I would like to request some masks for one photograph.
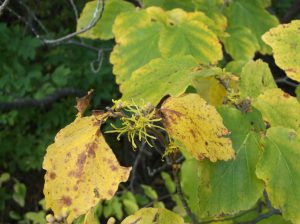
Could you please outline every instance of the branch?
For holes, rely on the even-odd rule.
[[[3,11],[8,4],[9,2],[9,0],[5,0],[3,1],[5,2],[1,3],[0,8],[0,16],[1,16]]]
[[[277,84],[282,83],[286,84],[292,87],[296,88],[298,85],[296,82],[297,81],[292,81],[288,79],[290,78],[286,77],[282,77],[284,78],[279,78],[275,80],[275,81]]]
[[[136,172],[141,159],[142,159],[142,157],[144,150],[145,146],[145,142],[142,142],[141,144],[140,151],[139,149],[138,154],[134,163],[132,167],[131,175],[130,180],[129,186],[132,192],[135,193],[134,182],[136,178]]]
[[[70,3],[74,12],[75,17],[76,21],[78,20],[79,16],[78,15],[78,11],[76,6],[73,0],[69,0]]]
[[[84,28],[76,32],[74,32],[63,37],[56,39],[51,40],[47,39],[45,39],[43,40],[44,44],[48,44],[52,45],[53,44],[59,44],[59,43],[70,39],[93,28],[102,17],[104,10],[105,4],[105,0],[102,0],[101,8],[100,14],[98,18],[98,16],[100,7],[100,2],[101,0],[98,0],[97,3],[97,5],[93,15],[93,17],[87,27]]]
[[[0,102],[0,111],[4,112],[8,112],[12,110],[16,110],[24,108],[29,108],[33,107],[34,108],[39,107],[43,108],[52,104],[60,99],[65,98],[69,96],[76,96],[80,97],[85,95],[84,91],[72,88],[63,88],[57,90],[53,93],[40,100],[32,99],[21,99],[11,102]]]
[[[299,12],[300,14],[300,0],[295,0],[294,4],[293,4],[281,20],[281,23],[288,23],[295,18],[295,17]]]
[[[281,215],[281,212],[280,211],[276,209],[273,209],[268,212],[263,214],[261,214],[254,219],[250,221],[243,222],[239,222],[236,224],[255,224],[259,222],[264,219],[266,219],[274,215]]]

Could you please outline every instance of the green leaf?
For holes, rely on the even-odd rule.
[[[2,173],[0,177],[0,187],[1,187],[3,183],[7,182],[10,178],[10,174],[8,173]]]
[[[241,74],[243,68],[248,61],[249,60],[244,61],[246,60],[235,60],[230,62],[226,65],[225,70],[228,72],[230,72],[234,74],[239,75]]]
[[[295,93],[297,97],[299,104],[300,102],[300,85],[298,85],[295,91]]]
[[[121,224],[131,224],[135,223],[142,224],[164,224],[169,223],[184,224],[184,222],[183,218],[176,214],[166,209],[162,208],[143,208],[136,212],[135,214],[128,217],[121,222]]]
[[[121,0],[107,0],[105,3],[105,9],[102,17],[100,21],[91,29],[79,35],[82,37],[93,39],[100,39],[107,40],[113,38],[112,27],[116,17],[123,12],[134,11],[135,7],[131,3]],[[84,8],[77,22],[77,32],[84,28],[88,26],[92,19],[93,18],[98,1],[94,0],[86,3]],[[102,7],[100,3],[100,12]]]
[[[198,164],[199,162],[195,159],[189,159],[184,161],[180,169],[181,185],[184,195],[186,195],[187,202],[189,207],[192,210],[193,214],[198,214],[199,210],[198,191],[199,185]]]
[[[18,203],[21,207],[24,207],[25,203],[26,191],[26,186],[23,184],[21,183],[17,183],[13,185],[14,190],[13,197],[14,201]]]
[[[177,54],[187,55],[191,55],[197,59],[201,62],[207,64],[211,63],[215,63],[222,58],[222,51],[221,46],[215,33],[210,30],[204,22],[207,21],[203,14],[197,12],[193,13],[187,13],[180,9],[174,9],[174,10],[167,12],[168,16],[168,22],[164,28],[161,32],[161,36],[159,44],[160,50],[164,57],[170,57]]]
[[[124,209],[127,214],[130,215],[135,213],[139,208],[136,202],[132,201],[133,200],[124,199],[123,202]]]
[[[261,111],[263,117],[272,127],[279,126],[290,128],[292,128],[296,130],[300,128],[300,105],[296,98],[291,96],[287,93],[286,93],[279,89],[270,89],[259,95],[253,103],[254,106]]]
[[[68,76],[71,72],[71,70],[62,65],[62,66],[57,67],[53,73],[52,73],[51,77],[55,84],[57,84],[59,86],[65,86],[67,84],[68,80]]]
[[[115,37],[117,44],[114,48],[109,59],[114,66],[113,71],[116,76],[116,82],[121,83],[129,79],[132,72],[146,64],[152,59],[157,58],[161,56],[158,46],[159,37],[162,26],[161,22],[155,21],[149,16],[145,10],[141,11],[138,11],[127,13],[122,14],[116,18],[113,29]]]
[[[193,56],[198,62],[207,63],[215,63],[222,58],[222,54],[221,45],[218,40],[216,34],[209,29],[205,24],[209,19],[202,13],[188,13],[180,9],[176,9],[166,12],[160,8],[154,7],[136,12],[124,13],[117,17],[116,21],[113,28],[117,44],[114,48],[110,58],[111,63],[114,65],[114,73],[116,76],[117,83],[122,83],[130,78],[132,73],[137,69],[148,63],[153,59],[158,58],[162,56],[168,58],[177,55],[183,55],[188,54]],[[123,89],[121,85],[121,91]]]
[[[160,7],[166,10],[170,10],[172,9],[179,8],[183,9],[187,11],[193,11],[195,7],[194,3],[193,5],[193,0],[183,0],[185,1],[179,0],[142,0],[143,7],[156,6]]]
[[[158,196],[155,190],[150,186],[145,185],[141,185],[144,191],[145,195],[149,197],[149,198],[153,200],[157,200],[158,198]]]
[[[249,28],[245,27],[232,27],[234,28],[230,28],[225,32],[229,32],[229,36],[223,38],[223,43],[226,50],[232,57],[233,59],[240,60],[248,60],[253,58],[256,51],[259,47],[258,41]]]
[[[223,214],[234,214],[242,210],[250,209],[262,195],[263,185],[262,181],[257,178],[255,172],[257,162],[259,158],[261,147],[259,143],[259,135],[255,132],[263,131],[263,124],[260,113],[256,110],[250,113],[244,115],[237,109],[226,107],[222,107],[219,111],[224,121],[224,123],[231,133],[229,136],[233,143],[233,147],[236,154],[236,159],[225,162],[221,161],[214,163],[207,161],[201,162],[199,168],[199,199],[199,212],[202,217],[214,217]]]
[[[208,99],[210,95],[210,80],[205,80],[200,78],[211,77],[217,75],[220,71],[217,69],[202,67],[201,66],[197,67],[197,61],[191,56],[174,56],[174,57],[163,59],[155,59],[146,65],[135,71],[130,79],[123,84],[122,92],[123,92],[122,100],[129,100],[133,99],[137,102],[142,99],[146,102],[150,102],[155,106],[165,95],[178,96],[184,93],[190,84],[191,85],[197,87],[197,91],[201,92],[199,81],[203,84],[207,83]],[[155,91],[153,90],[153,86],[156,86]]]
[[[165,172],[161,172],[161,176],[164,181],[164,183],[169,193],[175,193],[176,189],[176,186],[169,173]]]
[[[204,12],[206,15],[207,16],[214,21],[217,26],[219,31],[221,31],[221,35],[223,31],[224,32],[227,26],[227,19],[223,14],[224,5],[224,1],[222,0],[193,0],[195,5],[196,5],[196,10]]]
[[[36,224],[46,224],[45,216],[45,212],[43,211],[39,211],[41,212],[27,212],[25,215],[25,219],[30,220],[28,221],[32,221],[29,223]]]
[[[276,64],[283,69],[284,69],[288,77],[299,82],[300,82],[300,53],[299,55],[300,49],[300,20],[295,20],[288,24],[282,24],[277,27],[272,29],[263,35],[262,39],[269,45],[273,48],[273,51]]]
[[[243,98],[252,97],[250,98],[255,98],[263,92],[264,90],[276,88],[277,86],[274,80],[271,72],[267,64],[260,60],[256,60],[258,61],[250,61],[243,67],[242,72],[240,78],[240,93]]]
[[[268,46],[261,40],[261,36],[267,31],[274,26],[278,25],[278,21],[276,17],[271,15],[265,8],[267,4],[261,3],[263,1],[255,0],[250,1],[248,0],[231,0],[226,10],[226,14],[228,21],[229,31],[233,30],[237,27],[241,27],[248,28],[251,32],[254,37],[256,37],[260,47],[256,49],[262,52],[262,53],[266,53],[270,51]],[[242,44],[237,42],[236,44],[240,45]],[[243,39],[236,41],[244,41]]]
[[[300,133],[295,132],[294,130],[282,127],[273,127],[268,129],[264,143],[265,148],[261,158],[257,166],[257,176],[265,182],[266,190],[269,196],[269,198],[273,206],[281,210],[284,218],[290,220],[294,223],[300,223],[300,208],[299,204],[300,198],[300,168],[299,164],[300,152]]]

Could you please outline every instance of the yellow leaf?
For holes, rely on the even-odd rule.
[[[271,29],[266,33],[262,37],[263,41],[272,47],[276,64],[281,68],[284,69],[288,77],[299,82],[300,82],[300,56],[299,52],[300,48],[300,20],[295,20],[288,24],[282,24],[276,27]]]
[[[104,114],[97,116],[79,117],[72,123],[64,128],[56,135],[54,143],[48,147],[46,155],[44,160],[43,167],[46,171],[44,191],[47,208],[51,208],[55,214],[59,214],[63,208],[68,208],[70,212],[68,219],[68,223],[70,223],[79,216],[86,213],[89,209],[97,204],[100,200],[107,199],[111,199],[117,190],[119,183],[127,180],[131,168],[128,168],[120,166],[115,156],[110,148],[107,144],[100,130],[100,125],[106,118],[108,114]]]
[[[84,223],[82,224],[100,224],[100,223],[93,209],[90,209],[86,214],[84,219]]]
[[[134,214],[129,216],[122,221],[121,224],[168,224],[166,223],[175,224],[184,224],[184,221],[182,217],[181,217],[177,214],[173,212],[163,208],[143,208],[139,210]]]
[[[218,160],[226,160],[233,159],[235,155],[230,139],[225,136],[229,134],[229,131],[224,127],[222,119],[214,107],[210,105],[197,94],[187,94],[180,97],[170,97],[162,104],[161,111],[164,125],[171,137],[180,142],[181,145],[197,159],[200,160],[207,158],[214,162]]]

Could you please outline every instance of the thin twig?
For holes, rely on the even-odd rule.
[[[135,192],[135,187],[134,187],[136,176],[136,172],[141,159],[142,159],[143,152],[145,147],[145,143],[144,140],[141,144],[141,146],[139,150],[138,151],[138,155],[137,155],[134,163],[132,167],[131,175],[129,185],[129,187],[134,194]]]
[[[3,1],[5,2],[1,3],[0,8],[0,17],[2,13],[6,6],[8,5],[9,1],[10,0],[5,0]]]
[[[249,221],[242,222],[238,222],[235,224],[255,224],[259,222],[264,219],[266,219],[274,215],[281,215],[281,212],[278,210],[274,209],[266,213],[262,214],[261,214],[254,219]]]
[[[256,211],[257,209],[255,206],[254,208],[241,212],[233,216],[223,218],[219,219],[215,219],[204,221],[199,222],[199,224],[207,224],[215,222],[224,222],[226,221],[235,219],[247,214],[253,211]]]
[[[179,198],[182,203],[183,206],[185,210],[187,215],[190,217],[191,221],[192,224],[198,224],[198,222],[195,216],[192,212],[187,203],[186,199],[184,197],[183,193],[179,179],[178,172],[179,169],[177,168],[175,163],[173,163],[173,167],[172,172],[173,170],[173,175],[177,191]]]
[[[16,110],[24,108],[29,108],[40,107],[42,108],[47,106],[53,103],[62,98],[64,98],[70,96],[77,96],[79,97],[84,95],[85,93],[84,91],[72,88],[63,88],[57,90],[53,93],[39,100],[33,99],[19,99],[12,102],[0,102],[0,111],[4,112],[8,112],[12,110]]]
[[[31,29],[32,32],[36,37],[37,38],[40,40],[41,40],[41,38],[39,34],[36,30],[28,21],[15,11],[11,8],[7,6],[6,9],[14,16],[21,21],[27,26]]]
[[[163,165],[155,169],[153,169],[151,170],[148,166],[147,168],[148,174],[149,176],[153,176],[162,171],[163,171],[172,165],[173,164],[164,163]],[[182,156],[180,157],[176,160],[176,162],[177,164],[182,162],[186,159]]]
[[[278,84],[281,83],[283,83],[296,88],[298,85],[298,84],[294,82],[289,80],[287,77],[282,77],[284,78],[279,78],[274,81]]]
[[[42,41],[46,44],[50,44],[50,45],[54,44],[58,44],[62,42],[70,39],[93,28],[102,17],[104,10],[105,4],[105,0],[98,0],[96,8],[94,12],[93,17],[88,25],[84,28],[76,32],[74,32],[60,38],[56,39],[48,40],[50,39],[45,39]],[[102,2],[101,7],[100,15],[98,17],[100,5],[100,1]]]
[[[40,27],[47,35],[49,33],[47,29],[44,25],[36,16],[28,6],[21,0],[19,0],[20,5],[22,5],[30,15],[33,19]],[[31,26],[30,27],[31,29]]]
[[[161,201],[165,199],[169,198],[173,195],[172,194],[168,194],[163,196],[162,196],[157,199],[152,201],[144,206],[142,207],[150,207],[156,202]]]
[[[76,21],[78,20],[79,16],[78,15],[78,11],[76,6],[73,0],[69,0],[70,3],[72,7]]]

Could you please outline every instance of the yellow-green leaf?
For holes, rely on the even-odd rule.
[[[155,6],[160,7],[166,10],[170,10],[172,9],[179,8],[183,9],[187,11],[193,11],[195,7],[194,3],[193,5],[193,0],[155,0],[142,0],[142,3],[144,7],[146,7]]]
[[[116,83],[122,83],[130,78],[131,74],[137,69],[148,63],[151,59],[157,58],[161,56],[158,46],[159,37],[162,24],[155,19],[153,19],[149,16],[145,10],[141,11],[126,13],[122,14],[116,18],[116,21],[113,27],[116,42],[117,42],[110,57],[110,61],[114,66],[113,71],[116,76]],[[157,15],[161,12],[164,13],[161,9],[157,9]]]
[[[277,87],[272,75],[271,71],[266,63],[260,60],[256,60],[258,61],[250,61],[243,67],[240,78],[240,93],[243,98],[245,98],[249,97],[254,98],[256,97],[263,92],[268,89],[272,89]]]
[[[269,89],[260,95],[253,103],[254,106],[260,110],[262,114],[264,119],[271,125],[271,127],[279,126],[296,129],[294,130],[300,129],[300,104],[295,97],[293,97],[279,89]]]
[[[220,32],[218,33],[219,37],[221,33],[221,37],[222,35],[225,30],[227,26],[227,19],[223,14],[224,5],[224,1],[222,0],[193,0],[195,5],[196,5],[196,10],[204,12],[206,16],[213,20],[217,27]]]
[[[245,27],[235,27],[227,30],[229,34],[229,35],[223,38],[223,40],[224,46],[227,52],[231,55],[233,59],[240,60],[248,60],[253,58],[255,53],[259,47],[258,41],[249,28]]]
[[[161,106],[161,110],[164,125],[171,137],[176,140],[194,157],[199,160],[207,158],[214,162],[218,160],[227,160],[235,158],[234,150],[232,149],[231,140],[226,136],[229,134],[228,130],[224,127],[222,119],[214,107],[210,105],[197,94],[188,94],[178,97],[169,97]]]
[[[85,216],[83,224],[100,224],[100,223],[97,216],[96,215],[94,209],[90,209],[85,215]]]
[[[224,88],[215,77],[223,72],[221,69],[217,68],[202,66],[197,66],[197,61],[191,56],[179,56],[181,55],[168,58],[161,58],[153,60],[133,73],[131,78],[123,84],[121,89],[123,94],[122,100],[133,100],[137,103],[142,100],[146,103],[149,102],[156,106],[163,97],[168,95],[173,96],[178,96],[182,94],[187,90],[188,86],[193,86],[202,97],[213,105],[218,105],[223,102],[224,97],[226,93]],[[153,86],[157,86],[154,92],[153,90]]]
[[[105,119],[106,114],[96,117],[92,116],[83,118],[79,117],[72,123],[64,128],[56,135],[54,143],[47,148],[47,152],[44,160],[43,167],[46,171],[45,180],[44,192],[46,203],[46,207],[52,209],[58,216],[63,208],[67,208],[71,211],[67,219],[70,223],[79,216],[86,213],[89,209],[97,204],[100,200],[112,198],[117,190],[119,183],[127,180],[130,172],[130,168],[120,166],[114,154],[106,142],[100,130],[101,120]]]
[[[107,40],[113,38],[112,27],[115,20],[116,16],[123,12],[134,11],[135,9],[134,5],[128,2],[121,0],[107,0],[105,3],[105,9],[102,17],[93,28],[79,35],[82,37],[93,39],[100,39]],[[81,30],[88,26],[94,15],[98,2],[99,1],[95,0],[86,3],[84,8],[77,22],[77,31]],[[100,14],[101,9],[102,5],[100,3],[100,9],[98,13]]]
[[[264,124],[262,120],[261,115],[256,109],[252,113],[242,114],[238,109],[226,107],[221,107],[219,111],[223,118],[224,123],[231,133],[229,136],[232,141],[233,147],[236,153],[236,159],[229,161],[220,161],[216,163],[212,163],[209,161],[199,162],[199,187],[198,192],[199,214],[202,217],[215,217],[224,214],[235,214],[240,211],[250,209],[262,195],[263,189],[263,182],[257,178],[255,172],[261,149],[262,148],[259,142],[260,136],[257,132],[264,131]]]
[[[132,223],[141,224],[164,224],[168,223],[177,224],[184,224],[184,222],[183,218],[176,214],[166,209],[162,208],[142,208],[134,214],[130,216],[129,216],[122,221],[121,224],[134,224]]]
[[[168,16],[168,22],[164,28],[161,32],[161,36],[159,44],[160,49],[162,56],[166,57],[170,57],[177,54],[187,55],[191,55],[203,63],[215,63],[222,58],[222,51],[221,46],[215,33],[211,31],[208,27],[205,22],[206,18],[201,20],[199,19],[205,17],[205,15],[201,13],[197,12],[193,13],[188,13],[180,9],[174,9],[174,10],[167,12]]]
[[[262,39],[269,45],[273,48],[273,51],[276,64],[283,69],[284,69],[288,77],[299,82],[300,82],[300,37],[299,39],[300,33],[300,20],[295,20],[288,24],[282,24],[277,27],[272,29],[263,35]]]
[[[229,2],[229,5],[226,10],[226,15],[228,19],[228,23],[229,31],[233,30],[237,27],[244,27],[249,29],[254,37],[257,39],[259,46],[256,50],[263,52],[261,53],[266,53],[270,51],[269,47],[261,40],[261,36],[267,31],[271,28],[278,25],[278,21],[276,17],[270,14],[265,8],[268,4],[264,3],[260,3],[263,1],[257,0],[233,0]],[[236,41],[244,41],[243,39]]]
[[[117,82],[121,84],[125,81],[129,79],[134,71],[156,58],[163,57],[168,58],[177,55],[192,55],[200,63],[215,63],[222,58],[222,54],[221,45],[218,40],[216,34],[208,28],[206,24],[209,19],[202,13],[198,12],[192,13],[188,13],[180,9],[175,9],[171,11],[164,11],[160,8],[156,7],[152,7],[136,12],[124,13],[117,17],[116,21],[113,28],[117,44],[114,48],[110,58],[111,63],[114,65],[114,72]],[[214,26],[211,22],[209,26]]]
[[[299,162],[300,154],[300,133],[288,128],[280,127],[275,127],[268,129],[264,144],[265,148],[262,156],[257,166],[257,176],[265,182],[266,190],[269,196],[269,198],[273,206],[281,210],[284,218],[290,220],[294,223],[300,223],[300,208],[299,204],[300,198],[300,166]]]

